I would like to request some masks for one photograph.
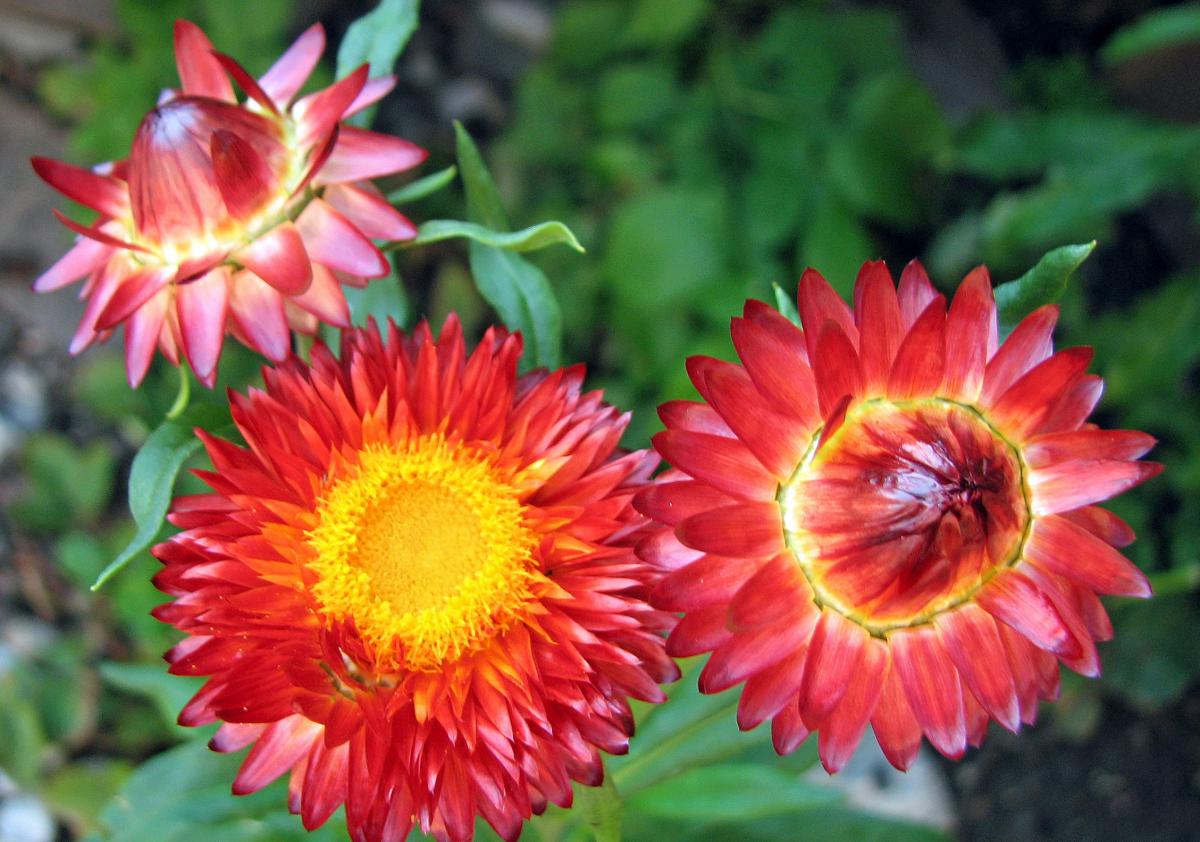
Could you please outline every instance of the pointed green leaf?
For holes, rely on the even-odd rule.
[[[148,438],[134,459],[129,477],[128,492],[130,510],[138,530],[127,546],[101,573],[91,588],[95,591],[152,543],[162,527],[171,501],[175,479],[184,462],[199,448],[201,441],[193,434],[193,428],[198,426],[207,428],[227,420],[225,411],[207,403],[191,407],[178,418],[164,421]]]
[[[543,222],[515,232],[499,232],[475,223],[457,220],[430,220],[420,225],[417,237],[413,240],[398,244],[405,247],[433,243],[455,238],[465,238],[490,246],[516,252],[537,250],[555,244],[562,243],[581,253],[585,251],[569,228],[561,222],[555,221]]]
[[[1096,241],[1083,244],[1062,246],[1045,254],[1036,265],[1019,278],[995,287],[995,295],[1002,329],[1010,329],[1031,312],[1041,306],[1057,301],[1065,291],[1069,277],[1095,249]]]
[[[473,221],[496,230],[506,230],[510,228],[507,215],[504,210],[499,192],[492,177],[483,160],[475,143],[461,123],[455,122],[457,156],[466,194],[469,218]]]
[[[840,793],[832,787],[819,785],[800,779],[795,772],[774,765],[737,763],[687,769],[681,774],[639,792],[628,800],[628,808],[647,815],[704,821],[742,821],[792,812],[841,801]]]
[[[376,8],[354,21],[347,30],[339,49],[337,60],[337,77],[342,78],[364,63],[369,63],[372,77],[392,73],[396,62],[417,26],[419,0],[381,0]],[[374,108],[369,108],[349,120],[352,125],[364,126],[370,123]]]
[[[426,197],[438,191],[454,180],[458,171],[456,166],[451,165],[439,171],[412,182],[388,194],[387,201],[392,204],[397,205],[412,202]]]
[[[477,242],[471,242],[469,254],[471,270],[481,295],[494,307],[506,325],[522,333],[526,349],[524,358],[537,366],[554,368],[559,365],[562,331],[562,318],[560,308],[549,281],[540,269],[516,254]]]
[[[778,283],[772,283],[777,310],[795,325],[800,326],[800,317],[795,303],[792,297],[786,293]]]

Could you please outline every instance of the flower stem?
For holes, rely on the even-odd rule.
[[[581,787],[576,790],[576,805],[593,831],[596,842],[620,842],[623,807],[622,802],[611,775],[606,773],[600,787]]]
[[[166,417],[167,420],[173,420],[177,418],[187,409],[190,399],[190,379],[187,367],[181,364],[178,368],[180,380],[177,395],[174,402],[167,412]]]

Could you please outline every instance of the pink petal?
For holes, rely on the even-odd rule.
[[[716,648],[699,676],[699,687],[702,693],[718,693],[744,680],[749,676],[769,669],[783,658],[794,653],[807,637],[807,630],[801,626],[785,621],[734,635],[731,639]]]
[[[391,74],[369,79],[359,94],[347,109],[344,116],[349,117],[358,113],[376,103],[389,93],[395,86],[397,79]]]
[[[847,619],[836,611],[826,608],[822,612],[811,637],[800,696],[801,715],[810,730],[818,728],[846,693],[853,675],[862,665],[869,637],[865,629]]]
[[[732,504],[734,500],[721,492],[704,483],[688,479],[668,482],[661,479],[638,493],[634,500],[634,505],[640,512],[653,520],[668,526],[675,526],[687,517],[712,509]]]
[[[305,30],[285,52],[259,80],[260,87],[274,102],[282,106],[290,102],[302,87],[315,68],[325,47],[325,34],[321,24],[317,23]]]
[[[877,740],[885,756],[894,767],[905,772],[917,757],[922,735],[921,728],[913,714],[892,661],[888,666],[880,695],[870,721]]]
[[[1058,516],[1069,520],[1084,528],[1102,540],[1117,548],[1122,548],[1132,544],[1136,536],[1131,527],[1121,518],[1109,511],[1095,506],[1088,506],[1061,513]]]
[[[36,173],[51,186],[72,200],[91,208],[108,217],[125,217],[130,211],[128,186],[124,182],[110,176],[100,175],[89,170],[59,161],[42,157],[32,157],[31,162]]]
[[[376,192],[352,184],[334,184],[324,191],[323,198],[333,207],[339,211],[367,237],[394,241],[406,241],[414,238],[417,233],[417,227]]]
[[[802,325],[808,340],[808,351],[810,359],[816,359],[815,351],[816,343],[825,329],[826,323],[832,321],[839,327],[854,349],[858,349],[859,335],[851,310],[828,282],[816,271],[810,268],[804,271],[798,286],[797,301]]]
[[[899,347],[888,381],[888,398],[901,400],[932,395],[936,393],[943,379],[945,359],[945,337],[946,318],[943,299],[939,294],[930,303],[912,326]]]
[[[655,448],[672,465],[693,477],[735,497],[746,500],[774,501],[778,483],[740,441],[719,436],[680,430],[667,430],[654,435],[653,440]]]
[[[314,183],[319,185],[364,180],[392,174],[410,169],[422,163],[429,156],[425,150],[404,139],[350,126],[343,126],[331,155],[314,177]]]
[[[776,311],[757,302],[747,301],[745,318],[733,318],[731,325],[733,343],[747,371],[758,389],[772,404],[774,409],[797,419],[804,430],[812,430],[821,423],[815,381],[809,364],[804,334]]]
[[[987,612],[975,605],[968,604],[937,617],[935,623],[942,636],[942,642],[970,691],[982,704],[988,713],[1010,731],[1016,731],[1020,724],[1020,709],[1006,652],[995,622]]]
[[[289,221],[280,224],[235,253],[234,259],[245,266],[284,295],[289,296],[301,294],[309,288],[313,278],[312,264],[300,231],[296,225]]]
[[[214,53],[214,57],[226,72],[234,78],[248,96],[272,114],[278,114],[279,111],[272,99],[265,93],[256,80],[233,58],[223,53]]]
[[[1163,468],[1162,464],[1151,462],[1132,462],[1121,460],[1096,460],[1063,462],[1033,471],[1029,481],[1033,492],[1033,512],[1039,516],[1061,513],[1111,498],[1157,475]]]
[[[292,110],[297,126],[297,143],[304,148],[326,137],[343,118],[347,109],[359,94],[366,82],[369,70],[367,65],[363,64],[350,74],[327,88],[304,97],[297,102]]]
[[[1153,437],[1140,431],[1099,429],[1077,429],[1039,435],[1027,442],[1023,449],[1023,455],[1030,466],[1035,469],[1067,461],[1118,460],[1135,460],[1147,452],[1157,443]]]
[[[814,344],[811,340],[813,330],[809,330],[810,348],[817,387],[818,400],[822,417],[828,419],[847,397],[852,401],[862,395],[864,388],[863,371],[853,342],[833,321],[826,321],[820,332],[820,340]]]
[[[305,757],[321,737],[321,726],[297,714],[268,726],[246,757],[233,783],[233,793],[241,795],[255,792],[288,771]]]
[[[210,148],[214,177],[222,198],[228,211],[235,219],[244,220],[253,216],[274,193],[275,176],[267,163],[251,144],[232,132],[219,129],[213,132],[210,138]]]
[[[791,418],[775,412],[758,391],[746,371],[739,366],[719,361],[708,370],[706,397],[715,410],[721,415],[738,437],[769,471],[780,480],[790,477],[795,470],[809,443],[809,438]]]
[[[112,255],[114,251],[113,247],[89,238],[79,238],[70,250],[33,282],[32,289],[36,292],[47,292],[59,289],[101,268]]]
[[[650,600],[655,607],[667,611],[689,611],[727,603],[744,583],[752,577],[761,564],[761,560],[750,558],[728,558],[705,554],[695,561],[665,576],[652,591]]]
[[[1006,570],[995,576],[977,595],[976,602],[996,619],[1012,627],[1040,648],[1065,658],[1077,658],[1082,650],[1052,600],[1027,576],[1016,570]]]
[[[176,286],[176,299],[183,348],[191,368],[203,384],[212,389],[214,384],[225,331],[228,306],[230,274],[226,267],[218,267],[196,280]]]
[[[137,388],[148,370],[163,325],[168,303],[167,292],[163,291],[140,307],[125,323],[125,350],[128,382],[131,388]]]
[[[1002,427],[1015,439],[1019,440],[1037,429],[1056,399],[1085,372],[1093,357],[1092,348],[1080,347],[1060,351],[1032,368],[1009,387],[995,402],[988,413],[988,417]]]
[[[757,673],[748,677],[738,703],[737,720],[740,730],[749,730],[778,713],[786,704],[797,705],[797,696],[802,682],[807,648],[800,647],[783,657],[769,669]]]
[[[1145,598],[1151,595],[1150,584],[1144,573],[1110,545],[1083,528],[1061,517],[1052,516],[1037,518],[1025,549],[1025,556],[1028,561],[1052,573],[1069,578],[1100,593]]]
[[[800,746],[809,735],[810,731],[805,725],[800,715],[798,704],[793,701],[785,704],[775,716],[772,721],[772,744],[777,754],[784,756],[792,753]]]
[[[342,215],[320,199],[314,199],[297,218],[296,224],[311,259],[336,270],[360,277],[382,277],[388,273],[389,265],[380,250]]]
[[[784,548],[783,530],[778,504],[773,501],[741,503],[697,514],[683,521],[676,529],[676,535],[683,544],[702,551],[719,555],[763,558],[773,556]]]
[[[889,662],[887,644],[873,638],[868,640],[857,669],[852,673],[848,687],[821,727],[818,740],[818,752],[823,767],[831,774],[840,770],[850,758],[860,742],[868,721],[874,712],[880,696]]]
[[[350,324],[350,311],[340,285],[332,271],[320,264],[311,264],[312,279],[309,287],[303,292],[292,297],[291,301],[315,316],[323,322],[339,328],[348,328]]]
[[[174,32],[174,43],[177,66],[184,94],[207,97],[228,102],[236,102],[232,86],[220,63],[213,54],[214,48],[211,42],[199,27],[189,21],[176,20]]]
[[[909,330],[938,294],[932,285],[922,264],[914,259],[907,264],[902,272],[897,292],[905,331]]]
[[[52,213],[60,223],[77,234],[102,244],[119,249],[148,253],[147,249],[143,247],[118,238],[113,234],[103,229],[114,225],[110,223],[96,227],[90,227],[84,226],[67,217],[56,209],[52,209]]]
[[[790,622],[812,625],[818,619],[819,611],[813,600],[811,588],[791,553],[784,550],[757,570],[727,601],[730,605],[729,624],[732,630],[746,630],[790,618]]]
[[[995,299],[986,267],[979,267],[967,275],[954,297],[946,320],[945,347],[946,361],[942,392],[973,402],[981,391],[986,364],[990,354],[990,349],[995,347],[998,330]]]
[[[1052,335],[1058,316],[1058,308],[1054,305],[1046,305],[1034,311],[1017,325],[987,364],[981,401],[984,405],[991,404],[1027,371],[1050,356],[1053,350]]]
[[[933,746],[950,759],[961,757],[966,748],[966,725],[959,674],[942,645],[937,631],[930,626],[901,630],[889,636],[894,666],[915,717]]]
[[[248,345],[273,361],[280,362],[286,358],[290,350],[290,336],[284,312],[283,299],[276,290],[249,271],[242,271],[235,275],[232,282],[229,304],[235,327]]]
[[[161,267],[144,268],[123,278],[103,311],[97,318],[97,329],[102,330],[110,329],[123,321],[132,313],[144,304],[168,283],[173,273],[170,267]]]
[[[885,392],[896,353],[904,337],[904,328],[895,287],[885,264],[881,260],[864,264],[856,281],[855,298],[858,325],[860,332],[859,351],[865,382],[865,392],[869,395],[878,395]]]

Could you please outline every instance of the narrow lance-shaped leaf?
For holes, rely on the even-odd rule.
[[[497,232],[476,223],[457,220],[430,220],[420,225],[415,239],[397,245],[408,247],[433,243],[456,238],[465,238],[487,245],[515,252],[531,251],[562,243],[581,253],[585,250],[568,227],[557,221],[544,222],[513,232]]]
[[[458,170],[456,166],[451,165],[430,175],[426,176],[393,191],[387,195],[387,201],[394,205],[409,203],[426,197],[440,190],[452,182],[457,175]]]
[[[772,284],[777,309],[783,315],[796,325],[800,327],[800,317],[793,297],[787,294],[777,282]]]
[[[1065,291],[1069,277],[1095,249],[1096,241],[1084,244],[1062,246],[1045,254],[1036,265],[1019,278],[996,287],[995,294],[1001,325],[1006,330],[1010,329],[1031,312],[1041,306],[1057,301]]]
[[[339,49],[337,61],[337,75],[339,79],[352,72],[364,62],[369,63],[372,77],[391,73],[398,59],[416,28],[418,21],[419,0],[381,0],[376,8],[354,21],[347,30]],[[348,120],[352,125],[365,126],[370,124],[375,110],[372,106]]]
[[[471,270],[480,293],[497,311],[507,326],[522,333],[527,347],[522,363],[553,368],[559,364],[562,327],[561,310],[548,280],[542,271],[516,254],[476,240],[471,242],[469,253]],[[456,124],[458,159],[466,193],[469,215],[473,222],[493,229],[507,230],[509,226],[497,189],[473,141],[461,124]]]
[[[130,510],[137,527],[136,533],[124,550],[101,572],[91,589],[96,590],[152,543],[162,527],[171,501],[175,479],[184,462],[199,448],[200,442],[193,432],[195,426],[208,428],[228,419],[225,412],[211,405],[196,405],[177,418],[164,421],[148,438],[134,458],[128,484],[128,494]]]

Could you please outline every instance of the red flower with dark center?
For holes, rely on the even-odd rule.
[[[1058,694],[1058,661],[1088,676],[1100,671],[1095,644],[1113,632],[1097,594],[1150,595],[1146,577],[1116,550],[1134,540],[1129,527],[1096,504],[1158,473],[1160,465],[1136,461],[1154,442],[1142,432],[1098,429],[1085,421],[1101,394],[1102,380],[1088,373],[1089,349],[1052,350],[1055,307],[1037,309],[999,344],[995,300],[984,268],[968,275],[949,308],[915,261],[904,272],[897,291],[883,263],[867,263],[859,274],[852,309],[811,269],[800,280],[798,300],[804,331],[767,306],[751,300],[731,328],[741,365],[705,358],[689,359],[689,373],[705,402],[673,402],[660,408],[667,430],[654,438],[657,449],[673,466],[636,504],[664,527],[638,545],[644,560],[674,569],[651,595],[658,608],[685,613],[667,644],[673,656],[713,653],[700,677],[701,690],[714,693],[745,681],[737,712],[740,727],[751,728],[772,717],[775,748],[785,754],[818,731],[820,760],[832,772],[846,763],[869,721],[889,761],[903,770],[914,760],[922,734],[949,758],[980,742],[992,718],[1012,731],[1036,718],[1038,700]]]
[[[321,323],[349,327],[349,315],[341,284],[359,286],[388,272],[387,262],[371,239],[406,240],[416,236],[413,224],[388,204],[369,180],[417,166],[427,154],[407,141],[340,123],[378,100],[395,86],[393,76],[368,79],[365,65],[336,84],[293,101],[324,51],[324,32],[315,24],[257,81],[230,57],[219,54],[197,26],[180,20],[175,28],[175,50],[183,90],[169,93],[141,122],[129,158],[92,171],[45,158],[32,159],[36,172],[56,189],[100,214],[87,228],[57,214],[80,238],[73,248],[33,284],[36,292],[52,291],[86,277],[81,295],[89,302],[69,350],[76,354],[124,324],[128,379],[135,387],[145,375],[156,346],[176,366],[182,354],[203,383],[212,386],[226,330],[272,360],[283,360],[290,351],[290,329],[314,334]],[[246,92],[248,100],[238,103],[230,77]]]
[[[240,794],[254,791],[290,772],[290,807],[312,829],[343,803],[353,840],[402,840],[414,824],[442,840],[470,840],[478,814],[508,840],[518,837],[524,819],[553,803],[569,806],[572,780],[596,786],[604,775],[600,752],[624,753],[634,725],[627,696],[657,703],[665,698],[658,684],[678,677],[661,637],[675,619],[645,602],[660,572],[636,558],[632,547],[651,525],[631,506],[658,461],[649,450],[622,454],[615,449],[629,418],[582,389],[583,367],[516,376],[520,338],[492,329],[468,355],[457,320],[449,318],[436,342],[424,323],[409,337],[391,329],[385,342],[374,329],[347,331],[338,359],[318,344],[311,369],[294,359],[265,375],[267,390],[232,396],[233,418],[248,448],[203,435],[214,470],[202,474],[215,493],[177,499],[171,521],[185,530],[154,550],[165,565],[155,584],[177,598],[155,613],[189,635],[167,655],[173,674],[212,676],[179,717],[188,726],[223,720],[212,747],[228,752],[252,745],[233,787]]]

